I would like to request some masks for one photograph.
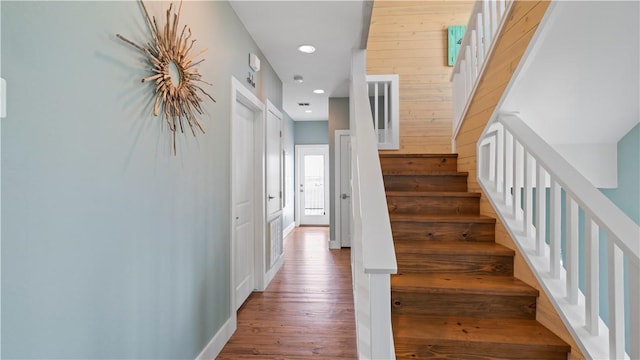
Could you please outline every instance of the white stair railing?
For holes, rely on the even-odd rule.
[[[366,79],[368,87],[368,94],[370,101],[374,127],[378,141],[378,149],[385,150],[396,150],[400,148],[399,139],[400,132],[399,127],[399,77],[396,73],[392,75],[368,75]]]
[[[477,145],[478,181],[504,224],[586,357],[596,359],[640,359],[640,227],[609,200],[569,163],[533,131],[515,114],[503,114],[487,126]],[[605,292],[608,300],[608,328],[600,316],[600,293]],[[606,256],[600,252],[599,242],[606,244]],[[606,287],[598,282],[601,275],[608,279]],[[584,290],[579,288],[579,278],[584,280]],[[625,306],[625,290],[629,297]],[[628,321],[629,330],[625,330],[625,321]],[[562,227],[567,230],[562,237]],[[629,351],[625,353],[627,340]],[[584,213],[584,222],[579,219]],[[581,239],[581,227],[584,235]]]
[[[356,318],[357,342],[359,359],[377,359],[386,360],[395,359],[395,353],[391,325],[391,307],[390,274],[397,273],[397,266],[377,145],[376,135],[374,131],[365,75],[365,50],[354,51],[352,66],[352,76],[350,88],[350,100],[353,111],[351,119],[352,147],[352,207],[353,211],[352,234],[352,269]]]
[[[506,21],[506,16],[514,0],[477,0],[474,5],[452,73],[450,80],[452,84],[453,102],[453,124],[452,145],[455,150],[455,140],[469,105],[470,100],[477,87],[478,80],[484,71],[485,61],[493,48],[495,36]]]

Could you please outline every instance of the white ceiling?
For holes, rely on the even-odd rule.
[[[303,1],[230,1],[232,7],[267,59],[283,82],[283,108],[293,120],[328,120],[328,97],[348,97],[348,83],[352,50],[360,47],[364,27],[368,30],[370,3],[359,0],[337,1]],[[317,49],[314,54],[299,53],[296,48],[302,44],[313,44]],[[309,103],[312,113],[307,113],[297,103]],[[293,81],[294,75],[303,75],[304,81],[301,85]],[[326,94],[320,95],[311,92],[315,89],[324,89]]]
[[[597,1],[557,1],[546,26],[541,33],[501,108],[505,111],[519,111],[525,121],[549,143],[558,144],[617,143],[640,119],[640,3],[636,1],[621,2]]]

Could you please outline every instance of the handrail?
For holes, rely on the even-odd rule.
[[[495,44],[495,38],[505,24],[512,5],[514,0],[476,0],[472,11],[450,79],[452,86],[453,99],[452,147],[455,152],[455,139],[459,131],[473,95],[486,65],[486,60],[493,51]]]
[[[506,227],[585,355],[590,358],[640,359],[640,345],[637,340],[640,329],[640,227],[609,200],[515,114],[502,114],[487,125],[478,143],[478,181]],[[599,302],[601,291],[605,291],[609,300],[608,328],[600,317]],[[599,287],[600,271],[605,271],[608,277],[608,288]],[[600,252],[599,241],[607,242],[607,260]],[[584,260],[580,259],[580,242],[584,242],[585,253]],[[562,218],[563,191],[566,204],[565,219]],[[627,338],[635,338],[629,344],[629,355],[625,354]],[[585,278],[584,292],[579,286],[579,278]],[[550,205],[546,204],[547,188],[550,188]],[[629,320],[630,332],[625,331],[625,318]],[[628,307],[625,303],[625,287],[629,294]],[[579,220],[580,209],[584,214],[584,223]],[[580,225],[583,225],[584,239],[580,238]],[[566,226],[566,236],[562,236],[561,227]],[[546,211],[550,211],[550,221],[546,220]],[[551,231],[547,242],[546,229]],[[579,266],[581,261],[585,263],[584,270]],[[605,269],[598,269],[603,262]],[[566,252],[560,252],[563,244]],[[625,260],[627,264],[626,275],[624,267]]]
[[[377,145],[377,140],[373,125],[365,75],[365,50],[356,50],[353,55],[352,70],[352,79],[350,87],[350,99],[353,112],[351,121],[352,139],[352,196],[353,200],[352,245],[352,265],[358,349],[360,359],[395,359],[391,325],[390,274],[397,273],[397,266]]]

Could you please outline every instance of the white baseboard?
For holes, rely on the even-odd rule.
[[[196,360],[214,360],[221,351],[236,330],[237,326],[237,319],[235,314],[229,318],[196,358]]]
[[[280,269],[284,262],[284,254],[283,252],[278,259],[272,267],[265,275],[265,290],[269,284],[275,276]]]
[[[295,229],[296,225],[295,221],[294,223],[293,221],[288,227],[283,230],[283,239],[287,236]]]
[[[339,241],[332,239],[330,239],[329,244],[329,248],[332,249],[340,249],[341,247],[341,245]]]

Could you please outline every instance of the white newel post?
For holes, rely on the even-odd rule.
[[[370,303],[371,325],[371,355],[372,359],[387,360],[395,357],[391,327],[389,325],[391,322],[390,274],[370,274],[370,290],[371,298]]]

